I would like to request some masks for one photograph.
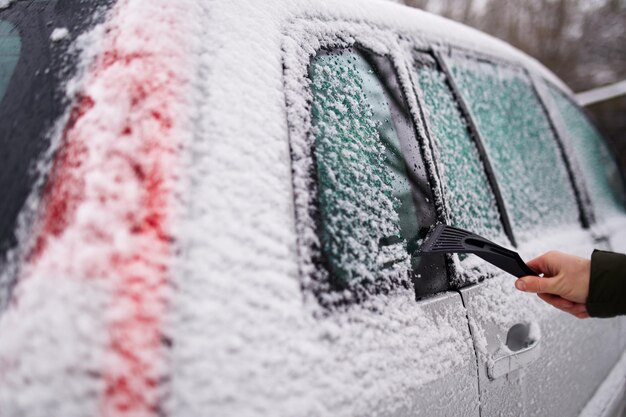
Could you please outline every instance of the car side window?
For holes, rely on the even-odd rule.
[[[623,178],[616,163],[602,139],[600,134],[588,119],[582,110],[562,93],[550,85],[549,89],[550,94],[561,116],[570,138],[573,143],[573,151],[580,162],[580,167],[584,174],[587,185],[598,219],[607,219],[617,215],[622,215],[626,212],[624,204],[626,199]]]
[[[5,143],[6,141],[4,137],[10,133],[10,128],[2,125],[2,106],[8,88],[15,71],[20,55],[22,47],[20,34],[18,30],[11,22],[4,20],[0,20],[0,127],[2,127],[0,134],[0,154],[3,158],[3,162],[7,170],[0,169],[0,177],[10,177],[9,168],[13,162],[10,157],[10,150]],[[3,214],[0,224],[0,263],[1,265],[6,248],[11,245],[11,235],[15,227],[15,216],[7,215],[5,207],[10,207],[15,199],[12,188],[14,188],[10,186],[2,187],[5,201],[0,204],[0,213]],[[14,177],[13,182],[17,182]]]
[[[0,20],[0,102],[1,102],[11,79],[19,58],[21,47],[21,40],[16,28],[9,22]]]
[[[418,84],[425,108],[426,119],[443,168],[442,180],[447,203],[450,210],[451,224],[458,227],[469,230],[492,239],[506,240],[497,203],[486,175],[477,147],[471,137],[465,120],[449,86],[444,73],[438,69],[435,60],[427,54],[419,54],[416,64]]]
[[[419,295],[447,289],[444,258],[440,255],[424,258],[415,254],[418,244],[435,220],[434,201],[423,163],[420,158],[413,126],[389,59],[355,49],[321,52],[312,59],[309,69],[315,166],[318,188],[319,209],[318,230],[323,262],[335,289],[372,289],[385,291],[412,280]]]
[[[553,130],[528,76],[519,69],[458,56],[452,60],[452,70],[453,76],[479,130],[501,191],[515,233],[523,238],[538,228],[553,228],[567,224],[580,224],[580,215],[575,193]]]

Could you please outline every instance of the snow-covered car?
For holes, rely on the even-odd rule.
[[[626,383],[626,320],[578,320],[514,289],[514,279],[472,255],[420,254],[418,249],[431,225],[444,223],[470,230],[521,253],[526,260],[553,248],[588,257],[594,247],[626,252],[624,184],[614,160],[566,86],[541,64],[503,42],[451,21],[389,2],[360,0],[226,1],[179,0],[55,1],[0,1],[0,251],[0,416],[432,416],[620,416],[624,411]]]

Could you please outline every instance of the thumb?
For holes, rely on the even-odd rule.
[[[557,281],[552,278],[544,278],[536,276],[526,276],[517,280],[515,283],[516,288],[521,291],[535,293],[544,293],[557,294],[556,289],[556,285]]]

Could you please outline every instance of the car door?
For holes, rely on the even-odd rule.
[[[396,44],[395,37],[383,32],[377,37],[376,54],[366,40],[370,27],[349,35],[329,24],[328,33],[320,36],[320,27],[308,43],[301,35],[285,48],[287,54],[285,70],[301,276],[305,297],[313,297],[324,310],[321,321],[343,321],[357,310],[374,308],[381,313],[381,326],[394,328],[393,339],[377,341],[385,346],[394,339],[402,341],[403,349],[385,351],[385,362],[402,360],[402,371],[386,365],[384,388],[376,407],[367,411],[369,415],[479,416],[476,362],[465,309],[458,292],[450,290],[446,260],[443,256],[419,256],[415,254],[420,242],[441,214],[435,195],[437,189],[429,149],[415,128],[410,103],[402,87],[410,85],[407,79],[401,80],[399,74],[406,73],[406,64]],[[360,331],[355,355],[361,359],[354,365],[354,376],[359,375],[361,367],[377,369],[383,365],[369,352],[376,346],[367,341],[367,335],[376,329],[365,328]],[[424,322],[420,324],[409,317],[398,323],[392,310],[379,305],[395,305],[408,294],[413,299],[411,308]],[[367,393],[366,380],[360,378],[349,381],[352,388]],[[407,372],[414,376],[398,384],[398,375]],[[302,88],[288,88],[294,80],[304,81]],[[343,415],[338,408],[334,415]],[[294,66],[297,61],[306,65]]]
[[[579,197],[571,182],[571,175],[562,158],[562,151],[530,81],[523,70],[456,52],[452,53],[417,54],[416,63],[416,82],[429,129],[437,150],[452,224],[475,231],[506,246],[515,247],[526,260],[554,248],[588,257],[595,243],[589,230],[582,227]],[[618,334],[615,323],[598,321],[581,322],[546,305],[533,295],[519,293],[513,286],[514,278],[495,270],[474,256],[456,257],[456,279],[468,312],[478,358],[481,416],[577,415],[618,358]],[[444,96],[449,110],[443,112],[440,107]]]

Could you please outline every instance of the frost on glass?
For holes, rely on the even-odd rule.
[[[552,228],[567,224],[579,223],[579,212],[573,188],[569,180],[566,167],[548,119],[527,76],[514,68],[502,67],[490,63],[458,58],[452,64],[452,72],[481,134],[515,232],[527,236],[529,231],[541,228]]]
[[[320,54],[312,61],[309,72],[311,82],[313,127],[315,138],[315,156],[319,191],[320,233],[323,257],[333,279],[344,286],[354,282],[379,282],[391,284],[395,281],[405,282],[411,267],[409,252],[417,237],[419,229],[405,164],[400,152],[399,143],[382,86],[371,67],[361,56],[353,53]]]
[[[421,64],[418,68],[418,79],[425,106],[427,121],[434,139],[443,168],[442,179],[447,203],[449,207],[452,225],[492,238],[499,238],[504,236],[497,204],[488,181],[476,146],[473,142],[458,107],[442,73],[431,67]]]
[[[599,133],[586,117],[581,110],[561,93],[550,86],[550,93],[561,115],[566,129],[573,144],[573,149],[580,162],[591,198],[595,208],[598,219],[605,219],[624,214],[624,184],[617,165],[605,145]]]

